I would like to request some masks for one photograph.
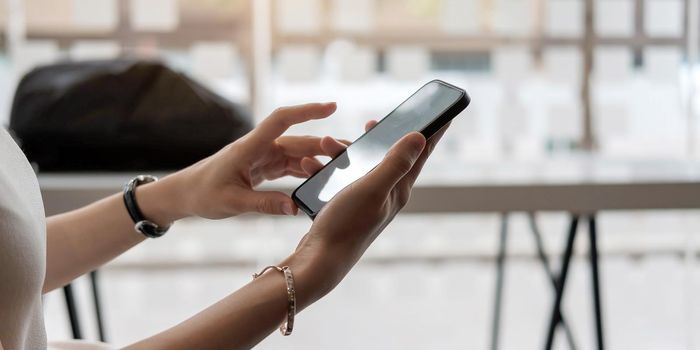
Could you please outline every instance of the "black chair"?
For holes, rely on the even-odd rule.
[[[80,323],[78,309],[73,292],[73,284],[69,284],[63,287],[63,289],[71,328],[73,339],[84,339],[83,332]],[[98,270],[90,272],[89,276],[95,312],[95,317],[97,325],[99,340],[103,342],[107,341],[103,318],[102,305],[100,300],[98,284]]]

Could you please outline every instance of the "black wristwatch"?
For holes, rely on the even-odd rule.
[[[123,194],[124,203],[129,215],[133,221],[135,230],[149,238],[157,238],[162,236],[169,230],[170,226],[162,227],[146,219],[139,208],[135,196],[135,188],[143,184],[158,181],[157,177],[150,175],[140,175],[130,180],[125,186]]]

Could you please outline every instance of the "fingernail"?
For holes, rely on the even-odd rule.
[[[291,204],[289,203],[284,203],[282,206],[282,210],[284,214],[289,215],[294,215],[294,211]]]

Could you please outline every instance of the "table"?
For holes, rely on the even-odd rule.
[[[501,213],[502,220],[498,252],[491,348],[497,349],[498,345],[504,269],[507,255],[508,215],[514,212],[529,212],[531,230],[536,241],[538,257],[549,276],[555,292],[546,338],[545,349],[551,349],[556,328],[562,326],[572,349],[576,345],[561,310],[561,304],[565,289],[568,271],[578,226],[581,220],[586,221],[590,246],[589,258],[595,318],[596,342],[599,349],[604,349],[603,321],[601,310],[596,214],[602,211],[621,210],[693,209],[700,208],[700,163],[687,160],[664,160],[638,161],[607,159],[592,157],[572,157],[563,159],[523,162],[515,160],[510,161],[455,164],[450,162],[430,164],[414,190],[410,201],[403,212],[412,213]],[[41,174],[39,178],[47,214],[51,215],[82,206],[94,200],[119,191],[121,187],[133,174]],[[553,272],[543,248],[534,213],[542,211],[563,211],[571,214],[565,246],[562,251],[562,265],[557,275]],[[290,192],[296,182],[289,181],[272,184],[266,188]]]

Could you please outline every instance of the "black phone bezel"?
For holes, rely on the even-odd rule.
[[[401,105],[412,98],[415,94],[426,86],[432,83],[438,83],[460,92],[461,96],[449,107],[447,108],[424,128],[420,132],[428,139],[432,136],[460,113],[469,105],[471,101],[469,96],[465,90],[438,79],[434,79],[425,84],[390,112],[377,123],[378,126]],[[318,213],[313,213],[297,195],[297,191],[307,183],[315,174],[308,178],[294,190],[291,196],[299,208],[303,211],[313,220]],[[345,151],[329,161],[322,169],[324,168],[345,152]],[[356,139],[353,143],[357,142],[365,136],[371,129]]]

